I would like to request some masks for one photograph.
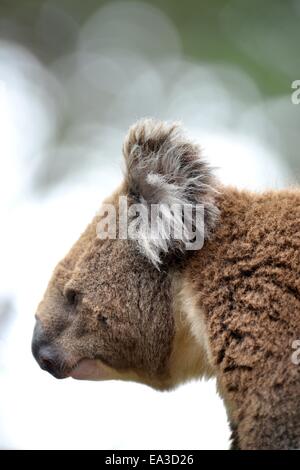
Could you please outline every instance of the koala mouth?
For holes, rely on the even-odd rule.
[[[78,362],[78,364],[70,371],[69,376],[70,377],[77,380],[107,380],[113,377],[112,370],[109,366],[105,365],[102,360],[98,359],[83,359]]]

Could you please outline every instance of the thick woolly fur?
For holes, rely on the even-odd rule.
[[[224,187],[217,203],[221,214],[219,224],[212,240],[208,241],[204,249],[190,260],[184,274],[185,281],[193,290],[192,297],[196,298],[203,314],[207,329],[208,340],[221,393],[230,405],[230,416],[235,438],[234,447],[245,449],[300,448],[300,419],[299,400],[300,368],[291,361],[293,339],[300,338],[300,194],[298,190],[273,192],[257,195]]]
[[[149,240],[140,224],[141,240],[99,240],[96,235],[97,216],[63,261],[57,266],[38,311],[38,317],[43,333],[43,342],[60,354],[62,376],[67,376],[81,359],[87,358],[95,362],[97,372],[89,379],[110,378],[138,381],[159,389],[169,389],[189,380],[201,377],[216,377],[220,394],[224,401],[233,433],[232,449],[291,449],[300,448],[300,368],[292,360],[292,342],[300,339],[300,190],[294,189],[256,194],[223,186],[215,180],[212,170],[202,157],[199,148],[188,140],[177,126],[144,119],[131,128],[124,144],[126,170],[124,182],[108,201],[116,206],[119,196],[127,196],[130,201],[147,205],[180,203],[203,204],[205,218],[204,245],[202,249],[188,252],[172,238],[165,240]],[[172,212],[163,212],[162,217],[172,217]]]
[[[179,124],[175,123],[170,124],[149,119],[145,119],[132,126],[125,140],[123,149],[126,165],[126,181],[129,193],[134,197],[136,201],[149,207],[156,204],[160,206],[160,217],[156,217],[160,224],[160,233],[165,233],[166,227],[172,226],[175,232],[182,232],[182,244],[171,237],[163,237],[149,238],[148,221],[142,221],[139,217],[134,220],[139,232],[138,243],[142,252],[157,266],[161,263],[161,255],[176,250],[182,250],[188,239],[188,232],[186,225],[194,221],[176,215],[170,208],[179,205],[189,204],[194,207],[198,204],[203,206],[204,214],[203,238],[208,238],[215,225],[218,214],[218,209],[214,203],[214,197],[217,191],[217,184],[210,167],[201,155],[200,147],[187,139]]]

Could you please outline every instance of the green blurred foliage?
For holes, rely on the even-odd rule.
[[[149,0],[145,2],[159,7],[175,24],[181,37],[185,55],[194,59],[203,61],[225,62],[240,67],[255,80],[261,91],[267,96],[285,93],[292,80],[296,80],[295,73],[300,67],[298,48],[299,38],[300,1],[296,0],[267,0],[263,2],[255,0],[185,0]],[[48,61],[72,49],[72,35],[70,31],[60,31],[59,24],[53,24],[53,33],[61,37],[60,47],[50,43],[40,43],[35,36],[34,24],[46,0],[0,0],[0,17],[6,20],[0,23],[0,36],[16,37],[34,50],[44,61]],[[51,4],[62,8],[72,16],[77,23],[81,24],[101,6],[110,0],[51,0]],[[288,57],[293,67],[281,67]],[[8,18],[15,24],[14,28],[8,28]]]
[[[159,8],[176,27],[181,40],[184,58],[199,63],[218,64],[238,69],[253,81],[260,93],[260,105],[267,104],[269,114],[280,136],[280,153],[287,162],[300,173],[300,165],[296,145],[300,120],[299,107],[290,105],[291,83],[300,78],[300,60],[298,46],[300,39],[299,25],[300,17],[300,0],[216,0],[136,0],[132,3],[145,3]],[[0,0],[0,38],[16,41],[33,51],[43,64],[48,65],[75,51],[78,38],[78,30],[100,7],[116,1],[110,0]],[[44,20],[43,26],[37,26],[46,6],[51,6]],[[232,83],[231,88],[239,93],[239,83]],[[273,104],[277,107],[275,113],[268,99],[274,99]],[[66,13],[65,22],[61,17],[61,11]],[[60,133],[65,133],[62,125]],[[55,13],[55,6],[60,13]],[[277,103],[281,98],[284,103]]]

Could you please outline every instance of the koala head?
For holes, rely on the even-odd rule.
[[[197,146],[187,140],[178,125],[143,119],[130,129],[123,146],[126,168],[123,184],[107,201],[65,258],[57,265],[36,315],[36,323],[32,343],[32,352],[40,366],[57,378],[69,377],[92,380],[111,379],[135,380],[159,388],[169,388],[189,374],[182,358],[185,349],[191,347],[185,323],[179,321],[177,294],[180,273],[189,256],[185,248],[192,238],[187,226],[195,228],[197,215],[194,208],[201,204],[203,221],[198,231],[203,239],[209,237],[214,228],[218,213],[215,202],[216,183],[209,167],[203,159]],[[175,212],[174,206],[187,204],[192,210],[185,221],[182,213]],[[153,205],[157,208],[151,220],[159,228],[154,237],[150,229],[150,210]],[[182,237],[175,237],[172,230],[167,230],[168,225],[177,230],[181,229]],[[118,223],[125,215],[127,220],[125,232]],[[120,200],[127,203],[126,214]]]

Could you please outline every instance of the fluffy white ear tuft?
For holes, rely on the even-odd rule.
[[[203,239],[209,237],[213,230],[217,221],[218,211],[215,201],[218,185],[208,164],[202,157],[199,146],[187,139],[178,123],[170,123],[144,118],[131,127],[124,141],[123,149],[126,165],[126,178],[127,190],[134,202],[142,204],[148,211],[146,216],[136,215],[131,218],[132,226],[137,236],[135,237],[142,252],[158,267],[162,260],[162,255],[177,250],[184,251],[193,237],[201,235]],[[199,221],[199,213],[196,208],[202,208],[203,222]],[[190,208],[185,216],[178,206]],[[156,206],[151,218],[150,216],[152,206]],[[155,225],[155,230],[150,230],[150,223]],[[175,237],[181,233],[182,237]]]

